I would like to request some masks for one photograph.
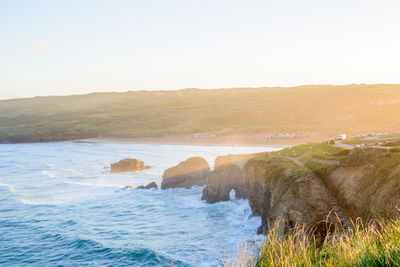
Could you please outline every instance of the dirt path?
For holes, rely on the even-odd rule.
[[[304,163],[299,160],[301,158],[311,153],[311,151],[309,151],[296,158],[287,156],[279,156],[279,158],[282,158],[287,159],[291,161],[298,166],[302,168],[305,168],[309,170],[313,173],[313,177],[312,178],[316,180],[319,185],[324,192],[328,199],[329,203],[333,210],[339,218],[344,228],[345,227],[349,227],[353,224],[349,221],[345,211],[339,204],[336,198],[330,191],[328,188],[318,176],[314,174],[314,172],[310,169],[305,166]]]
[[[340,147],[340,148],[344,148],[353,149],[355,146],[356,145],[344,144],[343,141],[336,141],[334,145],[333,143],[333,146]]]
[[[328,160],[316,158],[311,158],[310,160],[313,162],[322,164],[331,165],[338,165],[339,163],[338,161],[334,160]]]

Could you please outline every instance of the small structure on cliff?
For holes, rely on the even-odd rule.
[[[119,172],[127,172],[140,171],[144,169],[150,168],[150,166],[145,166],[143,161],[138,161],[140,160],[129,158],[125,158],[127,159],[123,159],[116,163],[111,164],[111,168],[110,172],[112,173]]]
[[[161,189],[176,188],[190,188],[196,185],[200,186],[205,185],[206,180],[210,174],[210,170],[208,162],[204,159],[200,157],[192,157],[180,163],[176,166],[170,168],[164,171],[163,178],[161,185]]]

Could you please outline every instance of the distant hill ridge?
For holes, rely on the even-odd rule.
[[[54,141],[100,137],[146,137],[204,132],[216,132],[221,134],[244,133],[274,133],[285,132],[304,133],[317,132],[327,134],[333,134],[344,131],[349,134],[353,134],[371,131],[391,131],[400,129],[400,85],[378,84],[371,85],[355,84],[351,85],[309,85],[289,87],[241,88],[204,90],[195,88],[170,91],[133,91],[121,93],[94,93],[83,95],[40,97],[8,100],[0,100],[0,142],[27,142]]]

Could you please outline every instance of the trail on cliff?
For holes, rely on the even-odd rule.
[[[344,227],[348,227],[352,225],[352,224],[348,219],[349,217],[347,213],[343,207],[338,203],[337,198],[333,195],[329,189],[318,175],[317,175],[309,168],[305,166],[303,162],[300,161],[300,159],[310,154],[312,151],[310,150],[298,157],[281,156],[277,156],[277,157],[289,160],[295,164],[299,167],[308,169],[313,175],[311,179],[315,179],[317,181],[321,188],[325,193],[333,210],[336,214]]]

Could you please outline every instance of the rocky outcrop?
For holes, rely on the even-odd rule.
[[[140,160],[129,158],[125,158],[127,159],[123,159],[116,163],[111,164],[111,170],[109,170],[113,173],[118,172],[127,172],[140,171],[144,169],[150,168],[149,166],[145,166],[143,161],[138,161]]]
[[[375,152],[366,150],[361,150],[353,154],[337,168],[326,177],[326,182],[332,192],[335,192],[342,206],[346,207],[350,216],[353,218],[361,217],[364,221],[370,218],[376,217],[385,218],[392,218],[399,215],[400,201],[400,153]]]
[[[248,192],[250,205],[254,215],[262,217],[262,224],[257,231],[264,234],[278,222],[283,233],[298,224],[307,224],[311,226],[316,226],[320,222],[325,220],[327,216],[334,208],[331,200],[325,190],[324,186],[312,172],[307,169],[298,167],[290,161],[284,159],[256,158],[249,161],[246,165],[244,174]]]
[[[272,155],[267,153],[263,154],[242,156],[232,155],[217,158],[215,162],[215,169],[207,179],[202,198],[209,203],[229,200],[229,192],[233,189],[239,197],[248,198],[253,215],[261,217],[262,223],[258,230],[259,233],[267,233],[276,223],[284,234],[298,224],[304,224],[308,229],[324,235],[335,227],[348,227],[352,225],[351,221],[360,218],[365,222],[376,217],[383,218],[392,218],[399,215],[400,201],[400,153],[390,152],[386,150],[362,149],[335,158],[335,164],[331,164],[326,160],[315,162],[311,160],[303,162],[296,158],[276,153]],[[328,220],[332,225],[326,223]]]
[[[142,185],[137,187],[136,189],[150,189],[154,188],[157,189],[158,187],[156,183],[154,182],[149,183],[148,185],[144,186]]]
[[[196,185],[201,186],[205,185],[205,182],[208,178],[210,174],[210,169],[207,161],[200,157],[192,157],[180,163],[176,166],[170,168],[164,171],[163,178],[161,185],[161,189],[176,188],[190,188]]]
[[[244,181],[243,168],[247,161],[256,155],[247,154],[249,155],[236,155],[220,156],[216,158],[214,165],[214,169],[211,173],[209,177],[206,181],[206,187],[203,189],[202,200],[206,200],[207,203],[215,203],[221,201],[228,201],[230,198],[230,191],[234,189],[236,198],[247,198],[247,190]]]

